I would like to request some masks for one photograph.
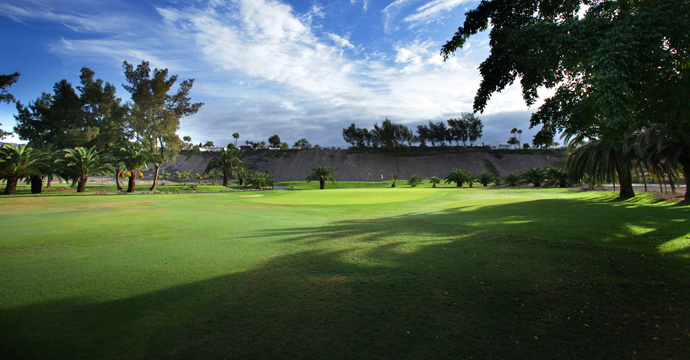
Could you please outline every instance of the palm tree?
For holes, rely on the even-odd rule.
[[[89,148],[79,147],[72,149],[65,149],[63,159],[60,159],[60,163],[70,178],[78,180],[77,192],[84,192],[89,175],[94,174],[99,174],[112,170],[112,166],[108,163],[108,159],[104,156],[94,147]]]
[[[214,171],[210,172],[210,176],[213,180],[213,184],[215,187],[216,183],[216,180],[222,176],[222,173],[218,170],[212,170]]]
[[[311,169],[311,174],[306,178],[307,182],[315,181],[319,181],[320,185],[320,189],[325,189],[325,182],[328,181],[335,183],[337,179],[334,174],[335,170],[329,167],[319,166]]]
[[[572,182],[579,182],[586,178],[592,181],[600,183],[611,181],[615,183],[616,179],[620,184],[620,189],[619,198],[624,199],[630,198],[636,196],[632,187],[632,178],[633,160],[635,156],[635,149],[638,147],[632,142],[632,138],[629,135],[626,139],[616,142],[608,142],[601,139],[593,139],[571,151],[570,155],[567,162],[567,168],[571,176]],[[573,149],[570,145],[568,149]]]
[[[494,176],[491,173],[484,171],[478,175],[477,180],[485,187],[494,180]]]
[[[201,184],[202,178],[203,180],[206,176],[206,174],[204,173],[196,173],[195,177],[199,180],[199,184]]]
[[[163,181],[167,181],[167,180],[170,175],[167,171],[163,170],[162,169],[159,173],[159,178],[163,180]],[[162,184],[165,185],[165,183]]]
[[[676,127],[670,131],[668,125],[657,124],[643,131],[638,138],[640,153],[637,157],[640,161],[647,169],[653,177],[658,178],[668,177],[669,180],[677,178],[676,172],[680,171],[685,179],[686,185],[685,201],[690,201],[690,134]],[[673,187],[673,181],[671,183]]]
[[[177,173],[178,181],[184,181],[183,185],[186,186],[186,180],[188,179],[190,175],[190,171],[179,172],[179,170]]]
[[[532,167],[527,169],[522,172],[521,177],[526,183],[530,183],[534,185],[534,187],[541,187],[541,185],[546,179],[546,173],[543,168],[536,166],[538,167]]]
[[[511,174],[507,174],[503,179],[503,182],[505,182],[506,186],[513,187],[517,186],[520,182],[521,180],[520,176],[514,173],[509,173]]]
[[[219,156],[211,160],[207,166],[205,172],[207,173],[213,170],[220,170],[223,174],[223,186],[228,186],[231,175],[233,173],[237,174],[241,169],[245,167],[241,160],[239,158],[240,154],[240,150],[236,149],[222,149]]]
[[[417,175],[412,175],[408,180],[408,185],[410,185],[412,187],[417,187],[415,186],[421,183],[421,178]]]
[[[9,195],[16,194],[17,190],[17,184],[20,179],[40,174],[40,169],[43,164],[43,158],[37,154],[35,149],[28,145],[16,145],[5,143],[0,149],[0,178],[6,179],[5,195]]]
[[[551,166],[546,171],[546,184],[550,186],[556,187],[557,186],[562,188],[571,186],[570,178],[567,170],[565,169],[555,167]]]
[[[62,156],[63,152],[57,150],[54,145],[50,144],[41,148],[34,148],[35,154],[39,160],[40,165],[37,167],[38,173],[30,176],[31,190],[31,194],[37,194],[42,192],[43,181],[43,177],[46,176],[48,180],[48,186],[49,188],[54,175],[58,173],[59,169],[56,165],[58,158]]]
[[[240,134],[236,132],[232,134],[232,136],[235,140],[235,147],[237,147],[237,141],[240,137]]]
[[[148,163],[161,162],[161,155],[153,154],[144,149],[138,147],[134,145],[121,148],[117,151],[117,157],[124,169],[120,175],[129,177],[127,193],[135,192],[136,178],[138,176],[143,178],[142,169],[148,169]]]
[[[448,173],[445,178],[445,183],[448,184],[452,183],[456,183],[457,187],[462,187],[463,183],[469,181],[470,175],[468,171],[464,169],[459,169],[455,168]]]
[[[434,176],[433,176],[428,180],[432,183],[432,187],[435,188],[437,184],[441,182],[441,179],[438,178]]]
[[[399,174],[391,174],[392,179],[392,183],[391,187],[393,188],[396,187],[396,181],[399,177]]]
[[[258,172],[251,175],[248,180],[249,184],[253,186],[256,189],[261,190],[261,189],[274,186],[274,177],[268,173],[258,173]]]

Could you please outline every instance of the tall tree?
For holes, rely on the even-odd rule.
[[[44,93],[36,100],[27,106],[17,103],[17,110],[15,131],[21,139],[28,140],[38,147],[42,147],[48,144],[61,148],[70,148],[78,146],[96,146],[97,150],[108,151],[116,149],[125,144],[130,135],[123,120],[127,108],[116,95],[116,90],[114,86],[99,79],[94,80],[94,72],[85,67],[81,69],[79,95],[74,89],[71,83],[64,79],[54,85],[52,94]]]
[[[177,75],[168,76],[168,69],[157,69],[151,70],[148,62],[144,61],[135,67],[125,61],[123,65],[126,79],[129,85],[122,85],[131,95],[133,105],[128,118],[131,127],[138,142],[152,153],[157,153],[163,159],[163,163],[169,158],[174,158],[178,155],[183,143],[177,134],[182,117],[195,114],[204,103],[192,103],[189,94],[194,83],[193,79],[182,81],[176,93],[169,93],[178,79]],[[155,190],[157,182],[160,165],[155,165],[153,185],[150,190]]]
[[[7,89],[12,85],[17,82],[20,75],[18,72],[8,75],[0,74],[0,103],[4,102],[8,104],[16,101],[14,97]],[[0,130],[0,140],[7,136],[11,135],[11,133]]]
[[[589,138],[609,142],[609,146],[616,147],[630,134],[655,124],[667,124],[684,132],[690,129],[690,103],[687,99],[690,88],[690,5],[687,0],[641,1],[615,0],[546,0],[524,1],[484,0],[475,9],[468,12],[464,24],[442,48],[441,53],[446,59],[465,45],[468,38],[490,27],[491,54],[480,66],[482,81],[475,97],[474,111],[483,111],[492,95],[501,91],[516,80],[520,79],[524,101],[530,106],[537,101],[539,87],[554,88],[554,92],[531,117],[531,127],[542,125],[541,131],[551,135],[563,131],[581,134]]]
[[[234,137],[235,143],[235,147],[237,147],[237,142],[240,137],[240,134],[236,132],[232,134],[233,139]]]
[[[268,141],[272,148],[279,148],[281,144],[281,140],[279,136],[276,134],[275,134],[268,138]]]

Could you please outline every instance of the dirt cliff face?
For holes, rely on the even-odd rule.
[[[413,175],[418,175],[423,178],[434,176],[441,178],[453,168],[462,168],[478,174],[483,171],[493,172],[502,175],[521,171],[527,168],[537,166],[544,167],[555,166],[564,167],[567,154],[565,151],[515,150],[492,151],[484,148],[459,149],[455,148],[439,149],[410,148],[389,151],[376,149],[356,150],[290,150],[286,151],[272,150],[246,151],[242,154],[241,159],[252,170],[268,172],[276,177],[276,181],[304,181],[311,169],[317,166],[326,166],[335,169],[337,178],[342,181],[378,181],[382,176],[388,181],[394,173],[399,174],[401,179],[406,179]]]
[[[382,174],[385,180],[390,180],[391,174],[398,173],[401,179],[406,179],[413,175],[418,175],[424,179],[434,176],[442,178],[453,168],[462,168],[475,173],[486,171],[503,175],[520,171],[535,166],[546,167],[553,166],[564,167],[567,155],[566,151],[552,150],[490,150],[483,148],[460,149],[456,148],[437,149],[423,148],[408,148],[392,150],[377,149],[333,150],[266,150],[244,151],[240,159],[252,170],[271,173],[278,181],[304,181],[311,169],[317,166],[327,166],[336,170],[336,177],[342,181],[379,181]],[[192,176],[205,171],[207,164],[218,154],[205,152],[193,154],[187,153],[180,154],[175,162],[169,162],[161,168],[171,174],[189,170]]]

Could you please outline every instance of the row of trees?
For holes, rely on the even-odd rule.
[[[89,176],[111,173],[117,169],[116,183],[118,190],[123,190],[119,180],[121,176],[128,178],[127,192],[136,192],[136,177],[143,177],[142,170],[148,169],[149,163],[159,167],[163,160],[160,154],[153,153],[135,144],[108,152],[99,151],[95,146],[89,148],[79,147],[58,150],[51,146],[36,148],[29,144],[15,145],[7,143],[0,147],[0,178],[6,179],[5,195],[16,194],[18,182],[23,179],[30,179],[32,193],[42,193],[43,179],[47,179],[49,187],[55,177],[69,181],[77,188],[77,192],[84,192]],[[210,173],[214,179],[223,175],[223,186],[228,186],[231,177],[237,178],[239,186],[247,184],[259,189],[273,186],[273,178],[270,174],[250,171],[239,159],[239,149],[229,149],[223,151],[209,163],[204,173],[196,174],[199,179]],[[177,174],[179,180],[186,180],[191,175],[188,170]],[[165,179],[170,175],[164,172],[159,172],[160,178]]]
[[[428,142],[431,146],[451,144],[455,142],[458,146],[461,141],[464,147],[468,141],[471,145],[482,136],[483,126],[482,121],[471,113],[464,113],[458,118],[449,119],[445,122],[430,122],[426,125],[419,125],[415,133],[405,125],[396,123],[386,118],[381,124],[375,123],[373,129],[359,128],[353,123],[348,127],[343,129],[342,134],[345,141],[353,146],[360,147],[385,147],[389,148],[415,145],[426,146]]]
[[[493,183],[495,186],[517,186],[518,184],[525,183],[531,184],[535,187],[540,187],[545,184],[549,186],[558,187],[565,187],[572,186],[571,178],[567,170],[555,167],[544,169],[540,167],[531,167],[518,174],[513,173],[502,176],[485,171],[479,174],[475,174],[465,169],[455,168],[448,172],[442,180],[435,176],[428,179],[434,188],[443,180],[447,184],[455,183],[457,187],[462,187],[466,182],[471,188],[476,181],[485,186]],[[319,166],[311,169],[308,177],[306,178],[307,182],[315,181],[319,181],[320,189],[325,189],[326,182],[336,183],[337,179],[333,168],[323,166]],[[412,175],[406,183],[412,187],[415,187],[423,181],[419,175]],[[391,174],[392,182],[391,187],[396,187],[396,182],[399,178],[399,174]]]
[[[203,103],[193,103],[189,95],[194,83],[193,79],[181,81],[177,90],[172,89],[178,79],[178,75],[169,75],[167,69],[151,69],[147,61],[135,66],[125,61],[123,67],[127,84],[122,86],[131,96],[131,101],[123,102],[117,95],[115,86],[100,79],[94,79],[95,73],[86,67],[81,69],[80,84],[75,90],[71,83],[63,79],[55,84],[52,93],[43,93],[40,97],[26,105],[16,102],[17,111],[15,131],[19,138],[28,141],[35,150],[51,147],[59,149],[89,148],[102,153],[111,153],[122,148],[145,150],[150,154],[157,154],[159,161],[154,162],[154,179],[151,190],[155,190],[160,166],[176,157],[184,144],[177,134],[181,118],[198,112]],[[120,167],[115,165],[115,173],[120,174]]]
[[[149,163],[159,164],[163,161],[160,155],[151,153],[136,145],[120,148],[108,153],[100,151],[94,147],[89,148],[79,147],[64,149],[57,149],[52,146],[47,146],[36,148],[29,144],[15,145],[7,143],[0,148],[0,177],[6,180],[6,186],[4,191],[6,195],[16,194],[18,181],[29,178],[32,193],[42,193],[43,179],[47,178],[49,187],[52,180],[56,177],[72,182],[77,188],[77,192],[84,192],[89,176],[110,173],[118,168],[116,179],[118,189],[123,190],[119,180],[120,176],[129,178],[127,192],[135,192],[136,176],[143,177],[141,170],[147,168]]]

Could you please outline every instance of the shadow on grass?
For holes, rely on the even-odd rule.
[[[32,305],[0,312],[2,358],[229,358],[496,358],[683,358],[690,350],[690,311],[688,293],[688,247],[664,254],[657,247],[690,233],[687,207],[629,207],[630,203],[568,200],[537,200],[506,205],[452,208],[437,212],[368,219],[335,221],[327,226],[266,231],[258,236],[285,236],[285,250],[251,271],[206,280],[127,299],[96,303],[75,299]]]

